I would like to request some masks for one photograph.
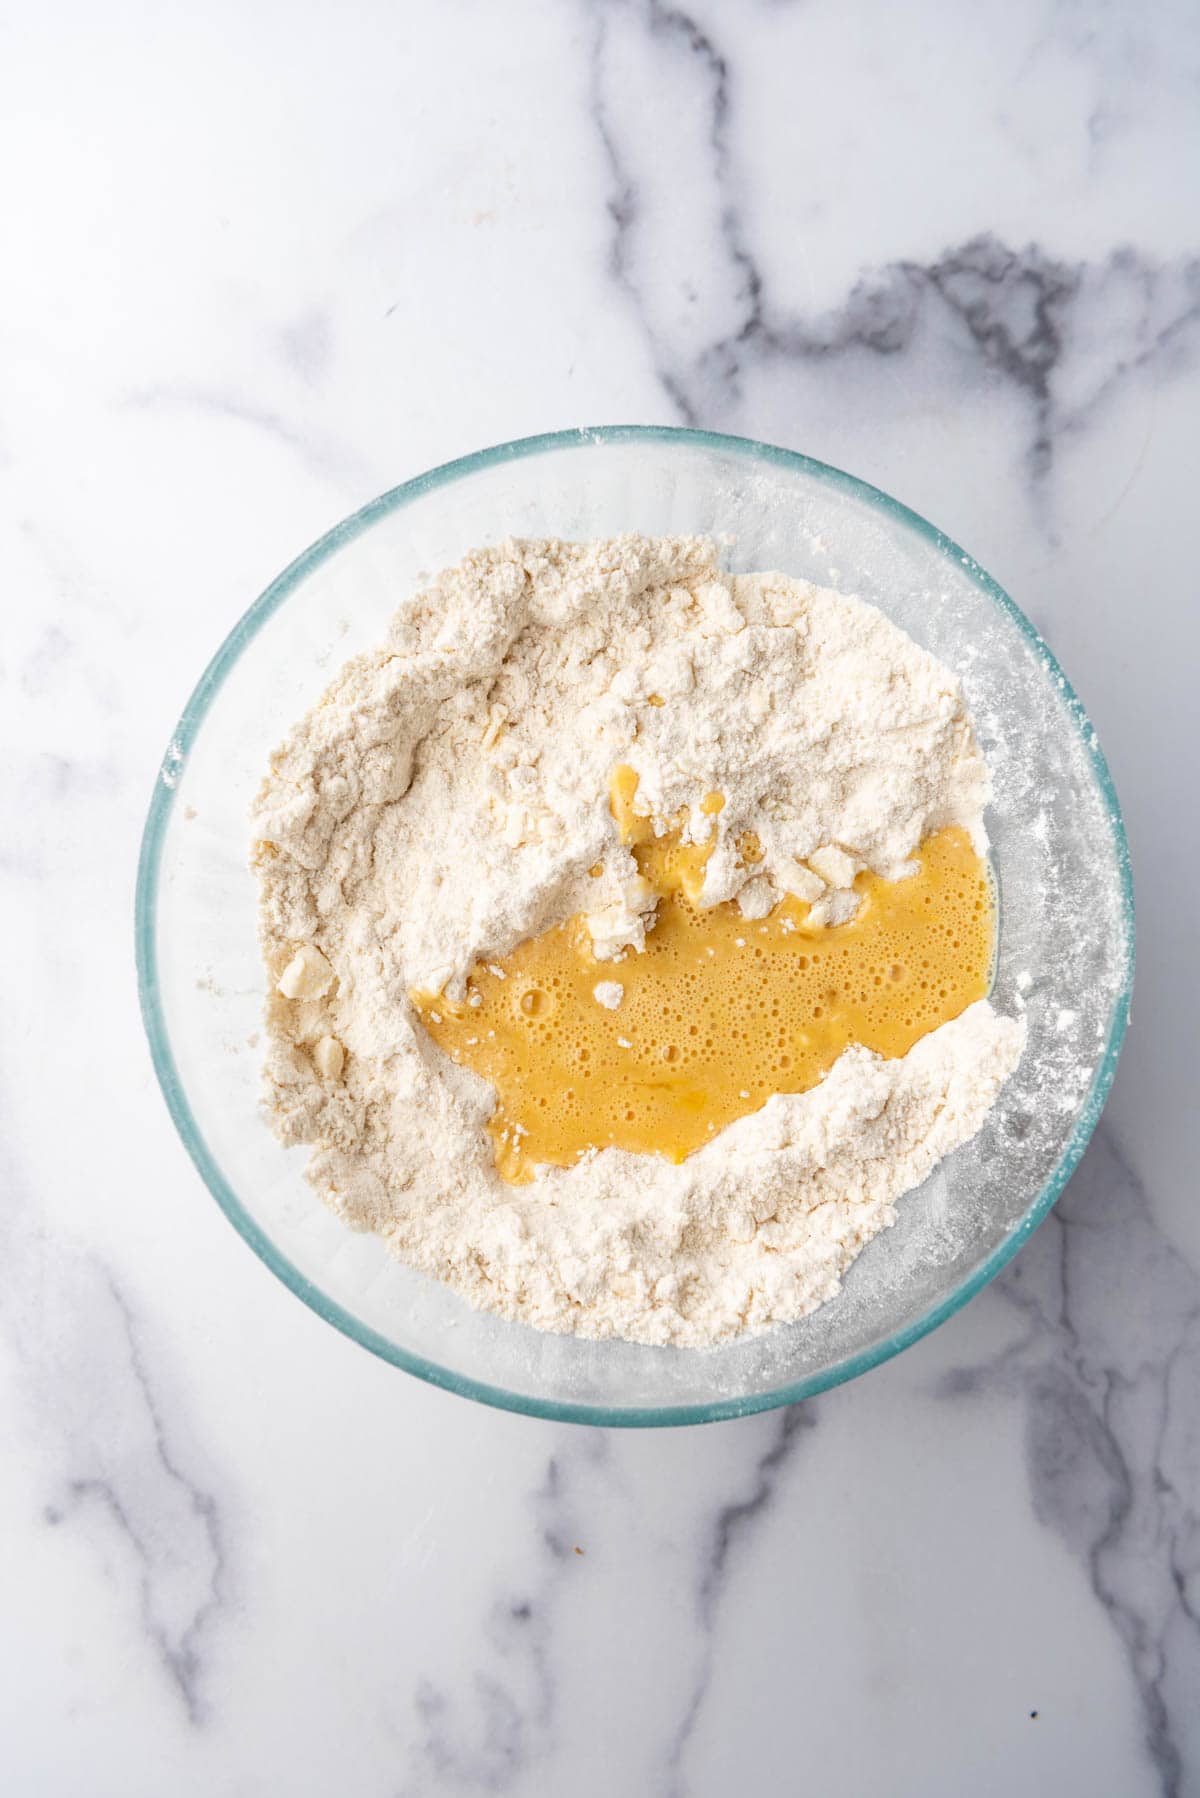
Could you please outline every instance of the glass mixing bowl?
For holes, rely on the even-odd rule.
[[[801,1399],[881,1363],[951,1315],[1000,1270],[1048,1211],[1080,1157],[1110,1085],[1128,1013],[1133,963],[1133,907],[1127,844],[1113,787],[1092,727],[1046,646],[1001,589],[955,544],[899,503],[851,476],[780,448],[696,431],[626,427],[560,433],[505,444],[431,471],[370,503],[300,556],[249,609],[201,676],[164,758],[146,824],[137,887],[136,936],[141,1003],[158,1078],[187,1150],[226,1215],[267,1266],[320,1315],[379,1356],[447,1389],[529,1414],[612,1425],[688,1423],[733,1416]],[[271,748],[316,699],[343,660],[381,640],[390,612],[428,574],[505,535],[591,538],[625,532],[715,535],[733,570],[780,570],[869,599],[960,675],[996,785],[989,823],[1001,907],[994,1003],[1028,1018],[1027,1052],[981,1132],[900,1203],[896,1225],[872,1241],[847,1274],[842,1295],[802,1321],[706,1351],[556,1337],[473,1311],[448,1289],[392,1260],[377,1239],[346,1230],[301,1179],[306,1150],[283,1151],[257,1112],[263,976],[257,949],[247,814]]]

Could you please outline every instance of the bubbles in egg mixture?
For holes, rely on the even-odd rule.
[[[809,906],[788,897],[763,920],[747,921],[733,902],[704,909],[695,901],[710,846],[683,843],[679,828],[658,839],[629,812],[634,788],[614,788],[613,807],[643,873],[661,897],[642,953],[627,948],[617,960],[597,961],[581,916],[520,945],[502,960],[472,970],[465,1003],[427,995],[412,996],[427,1030],[445,1053],[494,1084],[498,1101],[490,1126],[499,1173],[512,1182],[528,1179],[537,1164],[571,1165],[589,1149],[613,1146],[681,1161],[736,1119],[760,1108],[773,1094],[801,1092],[815,1085],[851,1043],[893,1058],[987,993],[993,952],[994,906],[988,871],[961,828],[942,829],[921,846],[915,875],[892,883],[866,873],[857,877],[858,911],[848,923],[823,928],[809,923]],[[618,984],[621,995],[613,1008],[595,997],[598,982]],[[701,807],[715,817],[720,798],[710,794]]]

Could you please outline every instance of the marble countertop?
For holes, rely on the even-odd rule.
[[[10,8],[0,28],[0,141],[6,252],[0,295],[0,697],[5,1028],[0,1037],[0,1420],[0,1787],[8,1798],[480,1794],[712,1798],[735,1791],[889,1798],[1200,1793],[1200,1237],[1195,925],[1196,415],[1200,399],[1199,18],[1193,5],[698,3],[686,12],[652,0],[157,6],[153,2]],[[491,1412],[408,1379],[337,1335],[272,1279],[220,1216],[175,1136],[155,1084],[134,998],[130,905],[139,833],[161,752],[200,667],[251,599],[298,550],[375,492],[463,451],[547,428],[621,421],[693,422],[789,444],[859,473],[939,522],[1007,586],[1058,652],[1097,724],[1126,810],[1139,883],[1141,959],[1133,1025],[1105,1120],[1059,1208],[997,1283],[942,1329],[872,1375],[790,1411],[680,1432],[604,1433]]]

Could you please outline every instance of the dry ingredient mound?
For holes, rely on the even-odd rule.
[[[923,838],[948,824],[965,826],[981,853],[989,781],[955,677],[869,604],[778,574],[727,575],[708,540],[625,537],[589,543],[513,540],[471,554],[399,609],[380,648],[352,659],[275,752],[253,812],[261,942],[269,978],[265,1108],[282,1142],[311,1145],[306,1178],[348,1225],[378,1232],[398,1258],[449,1284],[475,1305],[548,1330],[661,1344],[706,1345],[803,1315],[838,1292],[841,1274],[869,1239],[894,1220],[894,1202],[978,1130],[1023,1047],[1023,1027],[980,1001],[894,1061],[851,1047],[812,1091],[774,1097],[682,1162],[608,1148],[514,1188],[496,1174],[486,1124],[496,1100],[491,1086],[437,1050],[408,1001],[412,989],[463,995],[468,971],[571,915],[586,913],[599,971],[638,951],[654,921],[631,852],[620,844],[607,799],[614,767],[634,769],[639,801],[664,827],[683,810],[714,847],[704,866],[703,904],[734,900],[754,919],[792,892],[833,924],[852,913],[857,872],[904,877]],[[747,868],[736,847],[750,832],[762,858]],[[700,805],[713,791],[726,801],[715,821]]]

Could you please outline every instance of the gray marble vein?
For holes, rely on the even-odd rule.
[[[216,1498],[187,1475],[174,1454],[138,1341],[131,1310],[110,1272],[98,1270],[118,1316],[117,1339],[123,1334],[128,1371],[139,1395],[147,1427],[135,1468],[123,1463],[100,1472],[71,1473],[66,1480],[63,1502],[46,1505],[46,1523],[59,1528],[89,1506],[98,1506],[129,1544],[139,1568],[140,1611],[147,1638],[155,1645],[166,1673],[177,1686],[190,1722],[203,1723],[206,1713],[203,1682],[209,1630],[225,1598],[226,1554]],[[94,1321],[98,1310],[92,1303],[87,1314]]]
[[[419,1732],[402,1798],[414,1798],[431,1789],[507,1792],[533,1775],[554,1745],[556,1680],[554,1660],[555,1625],[584,1552],[578,1538],[585,1533],[578,1488],[607,1465],[606,1435],[598,1431],[577,1434],[547,1461],[542,1479],[531,1497],[531,1519],[540,1548],[534,1580],[493,1600],[482,1630],[483,1663],[475,1668],[461,1697],[428,1680],[419,1681],[413,1700]]]
[[[689,1786],[686,1774],[687,1753],[713,1678],[716,1630],[721,1601],[728,1579],[735,1569],[737,1551],[766,1514],[776,1494],[779,1477],[817,1420],[817,1406],[811,1402],[784,1409],[771,1423],[772,1438],[752,1469],[752,1486],[748,1494],[722,1505],[714,1518],[696,1589],[696,1606],[701,1637],[701,1657],[693,1686],[666,1752],[663,1792],[673,1798],[684,1798]]]
[[[336,356],[336,336],[334,322],[328,307],[314,307],[303,312],[282,327],[278,335],[279,352],[285,364],[294,370],[307,385],[316,387],[330,374]]]
[[[1144,1188],[1122,1153],[1111,1126],[1102,1122],[1097,1137],[1051,1218],[997,1283],[997,1291],[1022,1319],[1021,1338],[990,1364],[948,1372],[942,1390],[957,1398],[994,1386],[1019,1394],[1024,1407],[1029,1478],[1035,1513],[1086,1566],[1093,1593],[1122,1644],[1143,1708],[1146,1745],[1166,1798],[1191,1790],[1184,1771],[1200,1765],[1200,1379],[1200,1276],[1156,1226]]]
[[[471,1652],[471,1672],[452,1686],[428,1679],[419,1681],[412,1695],[415,1728],[407,1777],[399,1790],[408,1798],[429,1790],[536,1793],[555,1788],[572,1740],[570,1720],[579,1696],[566,1688],[573,1639],[596,1537],[616,1536],[633,1563],[612,1594],[637,1616],[642,1560],[652,1567],[665,1555],[671,1573],[656,1580],[660,1601],[681,1608],[690,1624],[677,1638],[680,1665],[663,1671],[652,1741],[644,1746],[638,1777],[650,1791],[681,1797],[694,1789],[691,1762],[694,1730],[707,1708],[719,1656],[722,1610],[742,1558],[780,1518],[780,1490],[817,1419],[811,1403],[732,1427],[735,1444],[715,1495],[711,1479],[693,1489],[683,1472],[691,1445],[676,1437],[667,1463],[677,1471],[668,1482],[666,1537],[661,1520],[652,1520],[637,1447],[627,1461],[609,1432],[574,1431],[561,1436],[531,1497],[529,1517],[534,1536],[529,1574],[490,1602]],[[617,1627],[610,1647],[588,1643],[588,1662],[611,1653],[620,1665],[622,1631]],[[607,1755],[601,1739],[589,1772],[598,1777]]]
[[[173,1418],[152,1368],[134,1307],[110,1265],[93,1252],[72,1251],[60,1240],[47,1255],[43,1233],[22,1226],[14,1167],[9,1163],[4,1243],[7,1284],[0,1306],[0,1326],[17,1360],[44,1468],[43,1523],[53,1531],[78,1531],[95,1544],[110,1575],[114,1605],[132,1600],[144,1639],[190,1723],[200,1726],[207,1718],[206,1675],[214,1630],[229,1597],[226,1531],[214,1492],[190,1467],[177,1415]]]
[[[743,241],[739,213],[729,193],[731,176],[728,137],[730,70],[711,38],[687,12],[652,0],[638,8],[622,5],[597,7],[591,100],[593,117],[614,182],[608,206],[613,228],[609,269],[634,305],[650,340],[658,379],[687,425],[705,423],[710,393],[736,386],[738,348],[763,329],[762,279]],[[652,198],[667,206],[678,204],[679,194],[651,195],[645,190],[658,162],[640,168],[636,150],[660,148],[655,137],[630,146],[625,108],[645,100],[629,78],[635,66],[644,85],[673,92],[668,70],[680,61],[700,79],[700,105],[690,91],[683,116],[696,132],[705,177],[687,190],[686,204],[697,209],[698,244],[720,246],[716,261],[662,267],[662,250],[646,212]],[[724,325],[714,342],[703,341],[713,312]],[[684,348],[691,351],[682,367],[677,359]]]
[[[1008,386],[1020,398],[1026,414],[1025,465],[1034,487],[1050,472],[1058,436],[1079,430],[1122,380],[1167,361],[1194,361],[1200,341],[1200,250],[1165,260],[1121,243],[1097,260],[1075,260],[1035,243],[1013,244],[985,231],[929,259],[907,258],[863,272],[834,309],[812,316],[769,289],[751,245],[731,143],[731,68],[711,35],[687,12],[653,1],[616,0],[597,9],[591,99],[594,124],[610,170],[611,272],[647,337],[657,378],[684,424],[752,430],[751,398],[790,366],[820,371],[833,383],[843,361],[934,356],[966,384]],[[646,121],[645,94],[630,67],[671,93],[685,69],[688,100],[671,121],[681,140],[664,156],[662,136]],[[681,260],[664,260],[660,219],[683,209],[688,226],[673,233],[688,249]]]
[[[136,411],[179,411],[244,425],[298,457],[304,466],[316,473],[343,478],[363,475],[364,460],[352,446],[313,426],[303,405],[296,406],[291,417],[283,409],[235,392],[200,386],[161,384],[151,388],[133,388],[124,395],[123,404]],[[310,320],[285,328],[280,337],[281,358],[308,387],[321,376],[331,354],[327,330]]]

